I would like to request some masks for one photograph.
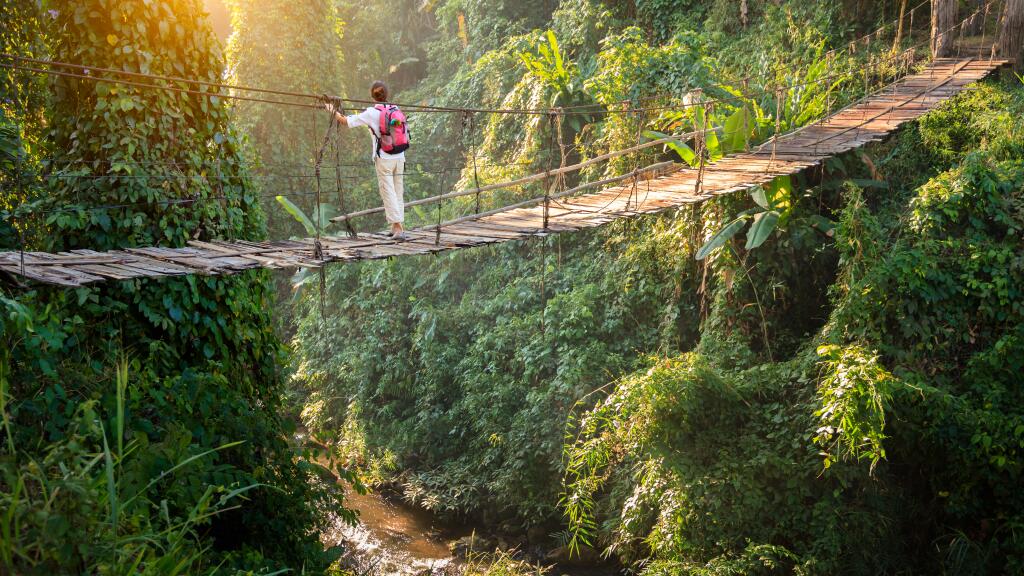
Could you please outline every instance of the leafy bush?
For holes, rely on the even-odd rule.
[[[841,264],[827,323],[780,362],[735,350],[751,343],[730,319],[743,294],[717,298],[697,353],[653,361],[651,370],[625,377],[593,409],[583,406],[566,445],[567,481],[563,506],[577,541],[595,541],[641,567],[644,574],[871,573],[891,572],[980,574],[1018,572],[1024,550],[1017,535],[1024,513],[1018,490],[1024,441],[1024,417],[1017,377],[1024,324],[1019,254],[1024,165],[1014,156],[1020,123],[1003,116],[1004,103],[1020,103],[1021,87],[991,83],[936,112],[938,117],[971,107],[970,120],[951,121],[944,127],[933,119],[900,134],[898,142],[880,149],[904,150],[907,143],[930,142],[915,158],[933,158],[928,167],[956,165],[928,181],[880,198],[848,185],[835,237]],[[728,279],[737,262],[725,256],[714,261],[720,278]],[[772,266],[778,255],[758,251],[757,262]],[[954,140],[963,143],[938,155],[936,151]],[[951,141],[943,131],[970,133]],[[768,326],[793,319],[769,316]],[[983,118],[1003,118],[1010,127]],[[806,243],[798,260],[810,256]],[[718,291],[736,291],[724,282]],[[903,174],[896,181],[916,182]]]

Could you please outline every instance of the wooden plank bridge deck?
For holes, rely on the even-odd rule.
[[[936,60],[921,73],[907,76],[860,103],[840,111],[826,119],[785,135],[753,152],[731,155],[705,166],[701,177],[697,169],[678,168],[651,178],[608,188],[596,193],[562,198],[549,204],[548,227],[543,226],[543,206],[513,209],[444,226],[438,243],[433,228],[410,230],[411,241],[397,242],[381,234],[361,234],[357,237],[321,237],[323,259],[314,258],[314,239],[264,242],[232,241],[192,242],[185,248],[135,248],[106,252],[78,250],[56,254],[33,252],[0,252],[0,271],[51,284],[73,286],[109,280],[201,274],[230,274],[256,268],[279,269],[320,266],[330,263],[437,252],[598,226],[613,220],[663,211],[746,189],[815,166],[827,158],[884,138],[902,124],[916,119],[1008,62],[1004,60],[966,58]]]

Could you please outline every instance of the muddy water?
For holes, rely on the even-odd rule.
[[[400,499],[373,493],[362,495],[345,486],[344,506],[359,512],[359,523],[353,527],[338,519],[321,538],[327,546],[339,545],[347,550],[346,563],[357,569],[357,573],[372,576],[416,576],[424,573],[443,574],[458,574],[463,564],[450,550],[449,544],[476,532],[473,526],[448,524],[441,521],[428,511],[409,505]],[[547,574],[554,576],[619,576],[622,572],[610,566],[573,567],[565,566],[551,566]],[[295,445],[322,447],[301,428],[294,436]]]
[[[349,490],[345,498],[345,506],[359,511],[360,521],[357,526],[349,526],[339,522],[330,536],[333,544],[342,544],[352,550],[351,554],[359,559],[359,564],[368,568],[373,567],[373,574],[404,576],[419,574],[426,570],[440,571],[446,568],[457,566],[458,561],[454,558],[448,547],[448,542],[470,534],[472,529],[461,529],[444,526],[428,512],[408,505],[398,500],[375,494],[361,495]]]
[[[346,494],[345,505],[360,512],[360,523],[353,527],[339,522],[327,537],[328,543],[342,545],[350,550],[349,557],[355,560],[359,571],[378,576],[414,576],[429,570],[435,574],[458,574],[462,562],[454,557],[448,547],[449,543],[473,533],[473,527],[445,525],[427,511],[408,505],[400,500],[375,494],[360,495],[350,491]],[[610,566],[575,567],[553,566],[547,574],[551,576],[615,576],[622,573]]]

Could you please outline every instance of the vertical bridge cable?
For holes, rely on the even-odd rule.
[[[871,34],[868,34],[865,39],[866,64],[864,67],[864,95],[867,96],[870,92],[870,69],[873,65],[874,61],[873,55],[871,52]]]
[[[563,126],[562,109],[559,107],[556,122],[557,143],[559,148],[560,160],[559,171],[556,177],[555,187],[558,192],[563,192],[566,188],[565,182],[566,176],[564,169],[567,164],[567,152],[563,137]]]
[[[974,14],[976,14],[976,10],[975,13],[973,13],[963,20],[958,27],[956,46],[956,57],[958,61],[961,57],[961,53],[963,42],[963,37],[964,31]]]
[[[477,164],[478,147],[476,141],[476,130],[475,115],[473,112],[467,111],[469,122],[468,128],[470,133],[473,175],[474,179],[474,187],[476,188],[475,205],[475,213],[481,212],[481,194],[480,187]]]
[[[16,151],[16,168],[15,173],[17,192],[19,202],[25,202],[23,166],[23,148],[21,122],[16,123],[18,134],[18,148]],[[25,277],[25,240],[24,236],[26,225],[24,221],[19,222],[16,218],[12,220],[12,225],[17,227],[19,238],[19,254],[21,273],[22,277]],[[14,104],[17,108],[21,102],[20,87],[20,80],[16,71],[12,70],[11,79],[12,79]],[[22,118],[27,117],[27,112],[28,104],[26,99],[26,103],[22,110]],[[13,214],[17,214],[16,208]]]
[[[339,200],[339,206],[342,213],[347,213],[346,202],[346,197],[342,181],[341,167],[342,163],[341,158],[341,127],[339,123],[336,127],[332,141],[335,159],[335,169],[336,189]],[[357,238],[358,234],[350,218],[344,220],[348,235],[352,238]]]
[[[634,209],[638,211],[640,207],[638,185],[638,179],[637,175],[642,161],[641,152],[638,151],[634,164],[634,168],[633,172],[634,176],[631,181],[631,185],[630,192],[627,198],[625,209],[628,212],[630,208],[630,200],[633,200]],[[640,111],[634,111],[637,124],[637,147],[642,143],[642,139],[644,123],[644,113]]]
[[[23,173],[22,153],[20,142],[17,152],[15,174],[18,198],[20,202],[24,202]],[[25,254],[24,223],[18,223],[12,220],[12,224],[16,225],[18,229],[21,276],[25,277]],[[20,139],[20,125],[19,127],[19,141]]]
[[[742,89],[741,94],[743,97],[740,101],[744,109],[743,117],[744,141],[744,152],[750,152],[750,133],[749,118],[751,111],[746,100],[748,91],[748,81],[749,77],[745,76],[742,80]]]
[[[831,116],[832,104],[832,91],[833,81],[832,77],[833,73],[833,63],[835,52],[831,50],[826,53],[826,119]]]
[[[314,166],[315,188],[315,207],[313,211],[315,232],[313,259],[318,262],[320,320],[322,325],[326,323],[326,305],[325,301],[326,283],[325,259],[321,239],[321,230],[323,217],[322,210],[323,205],[322,200],[321,166],[332,135],[335,131],[335,125],[337,121],[337,114],[329,111],[330,118],[325,136],[319,148],[316,152]],[[316,125],[316,114],[314,114],[314,130]]]
[[[776,88],[776,107],[774,131],[772,138],[772,146],[770,159],[765,171],[769,173],[776,159],[777,149],[777,142],[780,134],[781,128],[782,100],[783,100],[784,90],[780,84]]]
[[[993,41],[989,57],[989,65],[991,66],[994,59],[997,53],[999,45],[1001,41],[1000,37],[1002,28],[1003,18],[1007,13],[1007,0],[1005,0],[994,10],[995,18],[994,22],[995,26]]]
[[[442,224],[442,212],[443,198],[439,198],[436,203],[437,207],[436,212],[437,221],[435,229],[435,237],[434,242],[435,246],[439,246],[441,242]],[[450,156],[446,154],[443,168],[439,176],[439,195],[443,196],[445,191],[447,176],[450,170]]]
[[[549,226],[549,219],[551,176],[552,171],[551,166],[553,158],[553,151],[555,144],[555,134],[556,114],[554,109],[549,109],[548,113],[549,127],[549,142],[548,165],[544,175],[543,183],[544,189],[543,218],[543,229],[547,230]]]
[[[330,120],[328,124],[328,128],[322,143],[316,152],[314,164],[315,190],[315,205],[313,213],[315,217],[314,226],[315,230],[314,249],[314,259],[318,260],[322,262],[324,258],[321,240],[322,214],[322,194],[321,171],[322,163],[337,121],[336,114],[330,112]],[[314,127],[315,125],[315,116],[314,114]]]
[[[442,225],[442,208],[443,200],[438,200],[436,204],[436,215],[437,223],[435,229],[435,235],[434,244],[440,246]],[[440,184],[439,189],[442,195],[444,192],[448,170],[448,164],[446,160],[445,166],[439,177]]]
[[[468,152],[475,155],[475,150],[473,149],[472,142],[467,148],[466,141],[472,137],[470,131],[470,124],[471,112],[468,110],[462,110],[459,115],[460,120],[459,137],[459,147],[458,152],[464,155]],[[473,184],[477,188],[476,201],[477,208],[475,212],[479,212],[479,197],[480,193],[478,183]],[[475,167],[475,156],[472,161]],[[464,158],[463,163],[464,166]],[[460,178],[461,181],[461,173]]]
[[[707,153],[708,152],[707,143],[708,112],[709,108],[708,103],[703,103],[701,107],[702,119],[701,132],[700,137],[697,143],[696,150],[698,157],[698,169],[694,189],[694,196],[699,197],[701,193]]]

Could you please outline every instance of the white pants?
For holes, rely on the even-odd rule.
[[[404,223],[404,160],[390,159],[384,159],[378,157],[374,158],[380,194],[388,224]]]

